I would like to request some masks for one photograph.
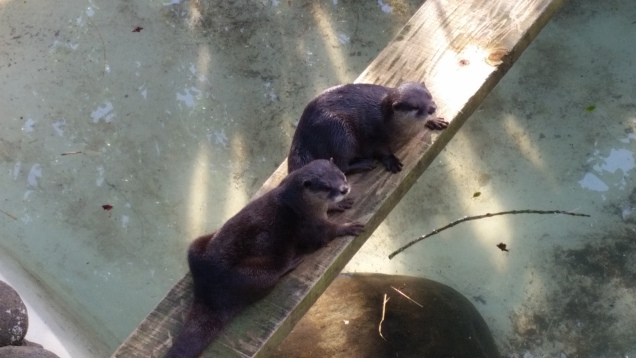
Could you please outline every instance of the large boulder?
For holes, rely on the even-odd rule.
[[[9,346],[7,347],[0,347],[0,358],[59,358],[57,355],[51,352],[40,347],[30,346],[21,346],[17,347],[13,346]]]
[[[27,309],[19,295],[13,288],[3,281],[0,281],[0,347],[14,345],[21,345],[24,338],[27,332],[28,326],[28,320]]]
[[[368,357],[418,357],[491,358],[500,357],[491,333],[486,323],[470,301],[454,289],[443,284],[423,278],[374,274],[339,275],[279,347],[273,356],[281,358]],[[381,325],[382,337],[378,331],[384,309],[384,318]],[[383,305],[385,293],[389,300]],[[396,289],[410,298],[397,293]]]

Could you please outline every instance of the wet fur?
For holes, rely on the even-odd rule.
[[[431,129],[445,129],[449,124],[441,118],[429,118],[437,109],[430,93],[422,83],[406,82],[395,88],[369,84],[349,84],[330,88],[315,98],[306,106],[294,135],[288,158],[288,171],[292,172],[313,160],[333,158],[334,163],[346,174],[366,171],[375,168],[375,159],[381,161],[388,170],[394,173],[401,170],[403,164],[392,153],[424,127]]]
[[[345,197],[350,190],[343,173],[329,160],[317,160],[286,177],[278,187],[250,203],[221,227],[217,232],[196,239],[191,245],[188,252],[188,261],[194,284],[194,300],[182,331],[165,357],[176,358],[197,357],[231,319],[249,305],[267,295],[274,287],[281,277],[296,267],[303,256],[316,250],[338,236],[357,235],[363,230],[363,225],[356,222],[341,224],[330,222],[327,216],[327,211],[342,211],[350,207],[353,201]]]

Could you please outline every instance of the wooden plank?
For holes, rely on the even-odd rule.
[[[247,310],[231,322],[218,339],[209,346],[203,357],[265,357],[272,352],[414,183],[421,174],[512,65],[565,0],[428,0],[408,22],[393,41],[385,48],[356,81],[394,86],[405,80],[424,81],[433,94],[441,116],[451,122],[449,127],[439,135],[427,131],[416,137],[397,153],[405,166],[399,174],[390,174],[380,166],[374,171],[349,177],[356,205],[344,215],[366,223],[366,231],[356,238],[340,238],[308,258],[295,270],[285,277],[270,295]],[[191,279],[187,276],[170,291],[166,297],[119,348],[112,357],[159,357],[164,353],[180,330],[191,299]],[[283,162],[258,192],[257,196],[271,189],[286,175],[286,162]]]

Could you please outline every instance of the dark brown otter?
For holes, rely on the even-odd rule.
[[[331,222],[327,216],[327,211],[342,211],[351,207],[353,200],[344,197],[351,191],[345,177],[335,164],[327,160],[316,160],[289,175],[273,190],[251,202],[227,222],[216,232],[196,239],[191,245],[188,252],[188,261],[194,284],[194,299],[183,329],[166,356],[172,358],[182,358],[197,357],[218,334],[230,319],[249,305],[267,295],[274,287],[281,277],[296,267],[303,256],[318,249],[338,236],[357,235],[363,231],[363,225],[357,222],[342,224]]]
[[[388,171],[395,173],[402,169],[402,163],[392,153],[425,126],[430,129],[439,130],[447,127],[449,123],[440,118],[430,118],[437,108],[430,93],[422,83],[406,82],[394,88],[370,84],[349,84],[333,87],[320,94],[306,106],[294,135],[288,158],[288,171],[292,172],[313,160],[333,158],[334,163],[346,174],[367,171],[376,167],[375,159],[380,160]]]

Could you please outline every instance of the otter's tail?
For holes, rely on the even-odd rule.
[[[195,301],[193,303],[190,311],[181,332],[177,337],[172,346],[166,354],[164,358],[197,358],[203,351],[216,337],[227,323],[236,313],[234,312],[215,312],[205,305]]]

